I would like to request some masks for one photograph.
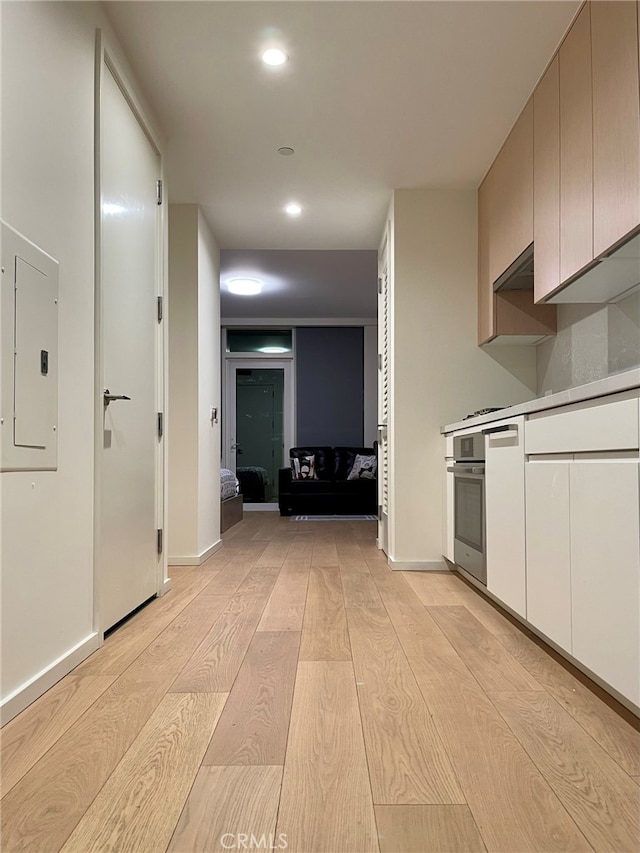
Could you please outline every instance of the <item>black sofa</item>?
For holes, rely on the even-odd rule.
[[[309,446],[291,448],[289,454],[290,458],[314,457],[316,479],[294,479],[291,467],[279,469],[279,508],[281,516],[298,515],[353,515],[377,513],[377,476],[372,479],[347,479],[357,455],[369,456],[376,455],[376,448]]]

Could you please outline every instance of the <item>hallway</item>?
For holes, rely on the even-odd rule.
[[[251,514],[224,535],[224,546],[201,567],[172,568],[173,590],[144,608],[107,639],[106,644],[2,731],[2,850],[140,853],[286,849],[294,853],[472,851],[637,851],[639,844],[640,734],[595,693],[455,574],[391,572],[376,547],[374,522],[299,523],[265,512]]]

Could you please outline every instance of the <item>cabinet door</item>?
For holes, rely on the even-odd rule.
[[[514,611],[526,618],[525,541],[524,419],[521,417],[491,425],[492,430],[498,427],[509,427],[506,431],[487,435],[485,491],[487,589]]]
[[[560,277],[564,282],[593,260],[593,238],[592,111],[590,6],[587,2],[578,16],[559,51],[560,121]]]
[[[560,284],[560,139],[559,62],[556,55],[535,91],[533,100],[534,116],[534,298],[536,302],[553,292]]]
[[[637,459],[595,459],[572,463],[570,479],[571,510],[570,514],[572,581],[572,629],[573,655],[636,705],[640,705],[640,548],[638,535],[639,503],[639,464]]]
[[[527,620],[568,653],[572,653],[571,627],[571,565],[569,495],[569,460],[558,461],[557,455],[553,461],[532,457],[526,465],[526,512]]]
[[[496,159],[492,168],[496,203],[491,222],[490,252],[489,256],[490,276],[492,283],[516,260],[533,241],[533,104],[531,99],[523,110]]]
[[[638,27],[637,10],[633,3],[616,0],[591,2],[592,69],[593,91],[593,173],[594,215],[593,226],[594,256],[598,257],[640,224],[640,99],[638,69]]]

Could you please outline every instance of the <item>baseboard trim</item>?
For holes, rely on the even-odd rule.
[[[424,561],[397,561],[389,556],[388,563],[391,569],[399,571],[429,571],[448,572],[450,570],[443,560]]]
[[[274,512],[279,512],[279,505],[276,503],[254,503],[250,502],[248,503],[244,503],[243,508],[245,512],[257,512],[261,511]]]
[[[172,580],[169,576],[168,578],[164,579],[161,585],[158,593],[158,597],[162,597],[165,594],[171,589],[172,584]]]
[[[100,634],[94,632],[60,657],[0,702],[0,725],[4,725],[42,695],[84,660],[100,646]]]
[[[222,547],[223,543],[222,539],[220,539],[200,554],[198,555],[168,556],[168,566],[200,566],[211,556]]]

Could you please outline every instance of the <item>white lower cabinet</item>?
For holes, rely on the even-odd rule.
[[[570,464],[568,460],[531,457],[526,466],[526,522],[527,620],[568,653],[572,652],[570,509],[569,494]]]
[[[640,705],[640,546],[638,528],[640,515],[639,496],[640,465],[637,458],[576,460],[571,464],[570,495],[572,618],[573,655],[636,705]]]
[[[636,705],[640,705],[640,465],[637,451],[626,453],[559,454],[552,456],[530,456],[526,464],[526,516],[527,620],[551,640]]]
[[[486,545],[487,589],[515,612],[526,618],[525,523],[525,500],[524,417],[518,417],[490,425],[486,430],[485,510],[486,522]]]

